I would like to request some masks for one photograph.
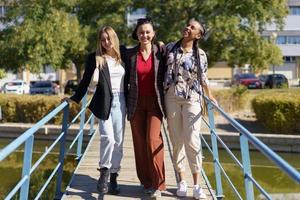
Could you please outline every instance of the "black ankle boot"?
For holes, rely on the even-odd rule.
[[[117,180],[118,173],[111,173],[110,176],[110,186],[109,191],[110,193],[115,195],[120,193],[120,189],[118,185]]]
[[[100,193],[104,194],[108,192],[108,182],[109,170],[106,168],[102,168],[97,170],[100,171],[100,176],[98,180],[97,187],[97,188],[99,192]]]

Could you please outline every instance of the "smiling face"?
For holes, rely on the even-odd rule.
[[[113,45],[110,38],[108,34],[104,31],[101,35],[100,41],[101,43],[101,47],[102,47],[104,51],[102,52],[110,52],[112,50],[113,46]]]
[[[137,30],[137,36],[140,43],[144,45],[151,43],[151,42],[155,35],[155,33],[153,29],[153,27],[150,23],[146,23],[141,25],[140,25]]]
[[[199,24],[200,23],[194,20],[191,20],[191,22],[190,20],[184,29],[182,34],[184,39],[188,39],[192,40],[196,39],[200,39],[202,35],[201,31],[202,29],[201,30],[201,25]]]

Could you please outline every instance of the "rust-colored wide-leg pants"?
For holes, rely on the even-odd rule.
[[[162,114],[159,108],[158,102],[156,97],[143,96],[139,96],[136,110],[133,117],[130,121],[132,132],[134,148],[137,174],[140,181],[146,189],[151,187],[154,189],[165,190],[165,179],[164,156],[164,148],[162,136],[160,129],[161,128]]]

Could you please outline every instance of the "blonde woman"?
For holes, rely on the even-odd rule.
[[[120,165],[123,154],[123,139],[125,124],[125,113],[126,111],[124,91],[124,80],[125,70],[121,63],[121,59],[119,47],[119,40],[115,32],[110,26],[101,28],[98,35],[98,46],[96,52],[89,54],[86,61],[86,66],[83,77],[74,95],[69,98],[78,103],[79,103],[87,91],[89,85],[93,76],[96,67],[99,67],[99,77],[95,92],[90,103],[89,108],[96,117],[99,118],[100,146],[100,159],[99,163],[100,171],[100,177],[97,186],[98,191],[103,194],[110,192],[112,194],[118,194],[120,191],[117,181],[117,177],[120,170]],[[108,178],[110,174],[110,183],[108,188]]]

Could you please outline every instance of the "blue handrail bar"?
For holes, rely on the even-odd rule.
[[[236,164],[243,170],[245,169],[241,163],[231,151],[229,148],[217,134],[213,129],[211,132],[211,133],[215,135],[217,138],[217,139],[227,152]],[[249,177],[247,173],[244,175],[246,176],[252,180],[252,181],[264,196],[269,197],[268,199],[272,199],[271,198],[265,190],[259,186],[259,185],[250,175]],[[201,136],[202,140],[203,140],[205,145],[211,153],[212,155],[213,153],[210,147],[203,136]],[[230,179],[228,179],[227,180],[228,176],[225,176],[227,181],[228,181],[231,187],[233,186],[233,184]],[[202,118],[204,119],[202,119],[207,126],[208,128],[209,126],[209,125],[206,120],[206,119]],[[237,194],[237,191],[234,187],[233,191],[234,189],[235,194]],[[214,162],[218,162],[219,161],[214,160]],[[241,196],[239,195],[238,195],[236,196]],[[221,163],[217,163],[219,164]]]
[[[67,102],[64,102],[56,108],[47,115],[37,123],[31,128],[26,131],[20,136],[0,151],[0,161],[4,160],[10,153],[14,151],[21,145],[35,132],[41,127],[47,123],[50,120],[58,113],[67,105]]]
[[[296,183],[300,184],[300,172],[299,172],[276,153],[252,134],[249,131],[223,111],[220,107],[216,105],[208,98],[204,95],[204,99],[207,104],[209,123],[203,118],[204,123],[210,130],[211,134],[212,148],[211,148],[202,135],[201,138],[209,150],[209,152],[213,155],[213,159],[215,167],[215,174],[217,186],[217,199],[221,199],[224,197],[221,179],[220,171],[223,173],[226,179],[239,199],[241,199],[240,195],[227,175],[224,169],[219,161],[218,155],[218,151],[217,140],[219,141],[232,158],[239,166],[243,170],[244,176],[246,196],[246,200],[254,200],[253,184],[267,199],[271,199],[270,195],[262,188],[252,175],[251,168],[248,141],[252,144],[269,159],[275,163],[279,168],[293,179]],[[215,125],[214,118],[213,109],[220,113],[240,134],[240,143],[242,159],[242,163],[237,159],[227,146],[218,135],[215,129]]]
[[[65,139],[69,128],[76,120],[80,114],[81,120],[81,125],[76,137],[72,143],[72,147],[77,140],[77,149],[80,149],[81,154],[82,139],[77,139],[83,136],[83,130],[86,125],[90,123],[89,135],[92,136],[95,131],[93,127],[94,123],[94,116],[91,114],[86,122],[84,122],[85,112],[86,114],[87,107],[90,102],[91,101],[87,102],[87,95],[85,95],[83,99],[82,109],[80,111],[77,116],[68,123],[69,106],[68,102],[65,101],[49,113],[38,122],[31,128],[26,131],[21,135],[1,150],[0,151],[0,162],[4,160],[8,156],[12,153],[16,151],[21,145],[25,143],[24,152],[24,159],[22,172],[22,176],[18,183],[15,186],[8,194],[4,199],[7,200],[13,198],[17,192],[21,189],[20,194],[20,199],[27,200],[29,195],[30,177],[31,175],[58,142],[60,142],[60,146],[59,161],[46,181],[38,193],[35,199],[39,199],[55,175],[57,173],[56,186],[56,194],[55,199],[60,199],[62,194],[61,189],[63,170],[64,160],[66,152],[65,151],[67,148],[67,154],[70,149],[65,147]],[[40,157],[34,164],[35,165],[31,166],[33,150],[34,136],[37,130],[44,125],[54,117],[63,110],[62,132],[58,136],[56,139],[44,153]]]

